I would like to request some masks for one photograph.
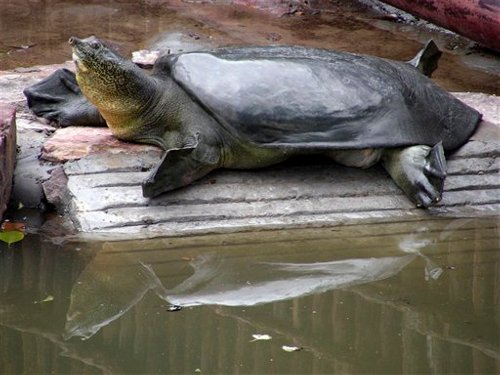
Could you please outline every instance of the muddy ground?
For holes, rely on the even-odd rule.
[[[308,2],[296,1],[253,2],[248,0],[230,1],[201,1],[163,0],[133,1],[129,0],[101,1],[22,0],[18,1],[0,0],[0,71],[35,65],[60,63],[71,58],[67,41],[70,36],[86,36],[93,34],[112,41],[127,55],[136,50],[149,47],[160,39],[166,33],[183,32],[195,41],[213,46],[230,45],[243,45],[294,44],[336,49],[397,59],[410,59],[427,39],[433,38],[445,52],[435,76],[436,81],[450,91],[469,91],[500,94],[499,80],[500,68],[499,56],[478,47],[475,43],[410,16],[374,0],[344,1],[310,1],[308,6],[245,6],[254,3],[269,3],[302,4]]]

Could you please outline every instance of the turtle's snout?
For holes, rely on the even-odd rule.
[[[68,41],[68,43],[72,46],[74,46],[79,40],[78,38],[74,37],[70,37]]]

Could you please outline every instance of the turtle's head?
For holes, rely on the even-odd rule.
[[[95,37],[91,37],[84,39],[70,37],[69,42],[73,50],[73,57],[76,67],[76,77],[80,88],[89,101],[96,106],[114,133],[120,128],[127,127],[133,119],[138,117],[144,105],[144,98],[151,97],[151,81],[145,73],[131,61],[124,58],[110,48]],[[119,133],[127,133],[131,130],[123,130]]]
[[[116,70],[116,68],[124,59],[94,36],[84,39],[80,39],[73,37],[69,38],[69,43],[73,49],[73,60],[75,63],[79,73],[97,74],[106,75]]]
[[[128,64],[128,61],[107,46],[94,36],[83,39],[72,37],[68,40],[73,49],[73,57],[77,70],[77,76],[85,81],[85,84],[92,84],[99,85],[99,90],[106,90],[107,82],[109,82],[111,77],[118,78],[126,74],[126,70],[131,68],[132,63]]]

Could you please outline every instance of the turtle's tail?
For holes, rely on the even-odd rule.
[[[433,40],[429,40],[426,44],[423,49],[419,51],[415,57],[411,60],[407,62],[416,68],[423,74],[431,78],[432,73],[436,70],[438,66],[438,62],[442,54]]]

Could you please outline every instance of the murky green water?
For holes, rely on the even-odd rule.
[[[250,233],[122,242],[71,242],[58,246],[33,235],[10,247],[2,245],[0,252],[0,374],[67,373],[71,374],[116,373],[345,373],[498,373],[500,369],[500,249],[499,219],[458,219],[342,227],[314,230]],[[254,334],[271,336],[269,340],[255,340]],[[301,348],[288,353],[282,346]],[[173,312],[172,305],[179,305],[183,308]]]

